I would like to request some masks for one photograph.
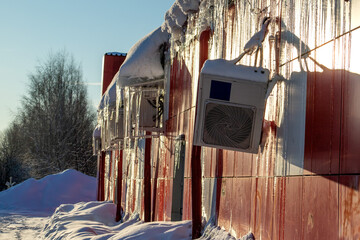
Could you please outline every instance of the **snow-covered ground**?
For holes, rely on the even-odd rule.
[[[97,202],[83,202],[76,204],[66,204],[59,207],[51,217],[41,233],[43,239],[125,239],[142,239],[146,240],[159,239],[191,239],[191,234],[192,228],[191,221],[173,222],[156,222],[144,223],[135,215],[128,219],[123,223],[115,222],[115,204],[108,202]]]
[[[29,179],[7,190],[0,192],[0,239],[8,240],[17,239],[30,240],[37,239],[40,235],[40,233],[52,214],[59,205],[64,203],[71,204],[81,201],[94,201],[96,198],[96,179],[85,175],[74,170],[67,170],[57,174],[47,176],[39,180]]]
[[[116,206],[112,203],[95,201],[96,191],[96,179],[85,175],[74,170],[67,170],[62,173],[51,175],[39,180],[29,179],[7,190],[0,192],[0,240],[7,240],[18,239],[23,240],[46,239],[72,239],[76,240],[89,239],[97,240],[114,239],[168,240],[172,239],[176,240],[191,239],[192,225],[191,221],[169,222],[155,222],[145,223],[141,221],[137,215],[123,217],[125,221],[121,223],[115,221]],[[226,232],[216,227],[208,227],[201,239],[212,239],[225,240],[236,239]],[[242,239],[252,239],[250,235]]]
[[[32,216],[28,214],[22,213],[14,213],[10,214],[3,211],[0,215],[0,239],[3,240],[21,239],[24,240],[32,240],[37,239],[43,227],[48,221],[49,217],[42,217]]]
[[[107,202],[99,202],[95,201],[96,195],[96,179],[85,175],[74,170],[67,170],[62,173],[51,175],[39,180],[29,179],[7,190],[0,192],[0,239],[8,240],[15,239],[29,240],[38,239],[150,239],[191,239],[191,221],[173,222],[158,222],[144,223],[135,215],[128,218],[126,222],[122,223],[115,222],[115,215],[116,207],[113,203]]]

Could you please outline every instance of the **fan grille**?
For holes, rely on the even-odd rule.
[[[204,124],[203,141],[207,144],[218,145],[226,147],[235,148],[248,149],[250,146],[251,135],[254,115],[254,111],[253,109],[241,106],[236,106],[214,103],[207,103],[205,111],[205,120]]]

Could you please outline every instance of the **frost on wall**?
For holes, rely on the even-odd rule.
[[[121,87],[122,87],[144,82],[150,80],[159,79],[164,76],[164,70],[161,61],[162,56],[163,52],[163,46],[167,44],[168,40],[168,33],[160,28],[158,28],[152,32],[139,41],[130,49],[124,62],[120,68],[117,83]]]

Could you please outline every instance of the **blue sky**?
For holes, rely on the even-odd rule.
[[[20,105],[21,98],[26,92],[28,85],[28,75],[34,71],[36,66],[45,60],[50,52],[56,52],[64,49],[71,54],[82,67],[84,81],[88,83],[88,96],[92,105],[96,105],[100,98],[100,85],[94,85],[91,83],[100,83],[101,79],[102,59],[104,53],[113,51],[126,52],[141,38],[162,24],[165,13],[173,4],[174,0],[140,0],[136,1],[116,0],[97,1],[81,0],[64,0],[58,1],[40,0],[32,1],[20,0],[12,1],[0,0],[0,111],[0,131],[6,129]]]

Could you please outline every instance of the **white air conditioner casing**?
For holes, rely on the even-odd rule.
[[[162,119],[163,109],[163,96],[158,89],[150,90],[143,88],[141,95],[139,103],[139,129],[148,131],[153,132],[159,132],[163,131],[162,126],[163,124],[161,123]]]
[[[237,65],[222,59],[215,60],[207,60],[202,69],[200,76],[197,104],[196,123],[194,134],[194,145],[205,146],[252,153],[257,153],[259,146],[261,135],[269,76],[269,70],[263,68]]]

